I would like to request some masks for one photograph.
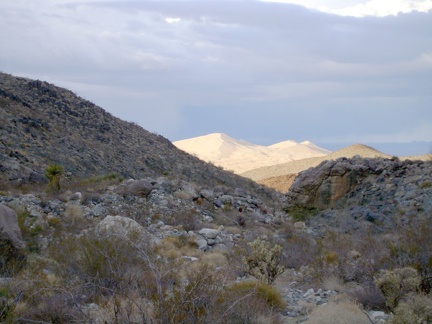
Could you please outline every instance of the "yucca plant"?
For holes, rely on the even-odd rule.
[[[49,191],[53,192],[57,192],[60,191],[60,180],[63,173],[63,169],[62,166],[56,164],[52,164],[47,167],[45,171],[45,176],[48,178],[49,182],[49,186],[48,184]]]

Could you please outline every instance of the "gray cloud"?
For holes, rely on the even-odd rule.
[[[34,1],[18,0],[12,3],[0,4],[0,36],[4,45],[0,47],[0,69],[7,72],[46,80],[65,86],[100,105],[115,115],[175,140],[216,132],[225,132],[234,137],[266,144],[288,139],[317,141],[321,143],[432,140],[432,112],[430,108],[432,83],[432,13],[413,12],[396,16],[353,18],[322,13],[295,5],[249,1]],[[168,23],[166,18],[179,18]]]

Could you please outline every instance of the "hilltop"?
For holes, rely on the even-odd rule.
[[[331,152],[318,146],[308,141],[299,142],[289,140],[267,146],[258,145],[242,140],[238,140],[222,133],[214,133],[206,135],[174,142],[173,144],[184,151],[194,155],[203,160],[232,171],[239,174],[258,168],[275,165],[311,157],[316,157],[328,154]]]
[[[166,176],[208,186],[223,185],[234,188],[247,188],[251,191],[256,191],[267,196],[272,194],[251,181],[222,170],[178,149],[168,140],[162,136],[147,131],[136,124],[120,120],[89,101],[81,98],[70,91],[42,81],[12,76],[0,72],[0,178],[6,186],[10,184],[19,185],[46,181],[44,173],[45,168],[51,164],[61,165],[70,178],[94,177],[114,173],[124,178],[138,178]]]

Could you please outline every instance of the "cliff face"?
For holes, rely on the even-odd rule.
[[[250,181],[221,170],[177,149],[170,141],[161,136],[149,132],[137,125],[118,119],[92,103],[77,96],[72,92],[45,82],[26,79],[0,73],[0,175],[3,181],[19,183],[45,181],[43,171],[50,163],[60,164],[73,177],[85,177],[115,173],[126,178],[156,177],[164,175],[208,185],[223,185],[261,190],[257,185]]]

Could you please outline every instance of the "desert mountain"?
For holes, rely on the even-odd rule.
[[[319,147],[309,141],[305,141],[300,143],[290,140],[267,146],[256,145],[245,141],[232,138],[225,134],[219,133],[216,133],[189,139],[182,140],[174,142],[175,146],[184,151],[194,155],[207,162],[211,162],[228,170],[231,170],[238,174],[255,169],[312,157],[318,157],[330,153],[329,151]]]
[[[42,81],[12,76],[4,73],[0,73],[0,179],[7,183],[21,184],[31,182],[45,181],[44,170],[50,164],[60,164],[70,176],[76,178],[104,175],[114,173],[125,178],[140,178],[165,176],[210,186],[223,185],[234,188],[261,189],[251,181],[224,171],[200,160],[178,149],[166,138],[149,132],[136,124],[127,122],[113,116],[94,104],[79,97],[70,91]]]

